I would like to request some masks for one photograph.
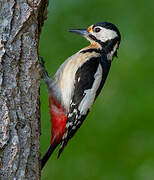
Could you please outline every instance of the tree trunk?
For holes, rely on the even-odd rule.
[[[38,46],[40,33],[43,22],[46,16],[48,0],[0,0],[0,180],[22,180],[26,179],[31,180],[40,180],[40,146],[39,142],[40,134],[40,107],[39,98],[40,74],[40,68],[38,60]]]

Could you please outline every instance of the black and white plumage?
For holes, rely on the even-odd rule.
[[[60,107],[63,109],[66,116],[66,123],[61,123],[63,124],[59,126],[65,126],[65,130],[60,137],[57,135],[59,132],[52,134],[52,138],[51,143],[49,150],[53,153],[52,145],[55,149],[59,143],[61,144],[58,156],[60,155],[67,143],[73,136],[83,122],[91,108],[96,98],[99,94],[101,90],[104,85],[106,79],[111,65],[112,60],[117,54],[117,50],[119,46],[121,38],[120,33],[116,26],[107,22],[103,23],[97,23],[91,26],[87,29],[81,29],[69,30],[72,32],[79,34],[83,36],[91,42],[90,46],[82,49],[78,52],[66,60],[60,67],[52,80],[43,76],[46,82],[48,87],[49,95],[51,95],[53,99],[60,103]],[[51,153],[48,152],[44,157],[43,160],[48,159]],[[52,120],[52,126],[54,126],[54,122]],[[44,67],[42,71],[45,71]],[[56,136],[58,137],[56,141]]]
[[[95,100],[103,86],[109,70],[111,63],[112,62],[105,61],[107,62],[101,63],[101,57],[96,57],[98,58],[92,58],[86,62],[80,67],[76,73],[75,80],[74,94],[71,100],[69,112],[68,111],[67,117],[68,117],[66,125],[66,131],[62,139],[61,147],[59,152],[59,156],[63,149],[66,145],[69,139],[74,135],[77,130],[81,125],[88,114]],[[106,68],[105,72],[103,72],[104,63],[105,63]]]

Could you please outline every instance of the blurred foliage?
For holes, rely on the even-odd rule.
[[[47,68],[51,76],[53,76],[60,64],[67,58],[89,43],[86,40],[78,35],[72,34],[67,31],[70,28],[84,28],[94,23],[106,21],[111,22],[117,25],[121,32],[122,38],[121,44],[118,53],[119,58],[114,60],[104,88],[83,125],[67,146],[62,155],[58,161],[56,157],[58,149],[53,155],[42,172],[42,180],[56,180],[60,179],[67,180],[144,180],[154,180],[154,83],[154,24],[153,16],[154,10],[154,1],[132,0],[128,1],[118,0],[114,1],[108,0],[66,0],[62,1],[58,0],[53,0],[49,2],[48,14],[48,18],[43,28],[40,41],[40,54],[46,61]],[[48,112],[48,97],[45,85],[41,85],[41,107],[42,121],[41,152],[43,156],[50,142],[50,118]]]

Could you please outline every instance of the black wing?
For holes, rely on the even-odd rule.
[[[58,155],[58,158],[66,145],[69,139],[71,139],[75,133],[81,125],[88,114],[89,111],[94,101],[100,92],[102,88],[108,73],[110,66],[111,65],[106,65],[107,61],[102,59],[103,58],[99,57],[97,58],[93,58],[86,62],[80,67],[76,73],[75,80],[74,94],[71,102],[70,103],[70,107],[68,115],[68,117],[66,125],[66,131],[62,139],[61,146]],[[89,106],[91,106],[87,109],[83,109],[88,105],[84,106],[85,101],[90,101]],[[86,91],[90,90],[95,88],[94,93],[92,92],[88,96],[86,93]],[[92,96],[94,96],[91,101],[90,100],[91,97]],[[96,87],[93,86],[96,85]],[[82,108],[81,106],[82,103]]]

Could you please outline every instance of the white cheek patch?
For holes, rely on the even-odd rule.
[[[101,31],[99,33],[95,33],[95,35],[93,32],[94,36],[96,36],[97,39],[103,42],[106,42],[107,41],[115,38],[118,37],[118,34],[113,30],[102,28],[101,27]]]

